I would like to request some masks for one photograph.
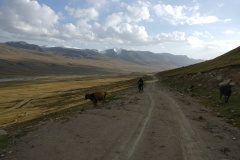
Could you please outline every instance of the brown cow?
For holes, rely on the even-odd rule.
[[[107,93],[108,92],[100,91],[99,92],[95,92],[90,94],[86,94],[85,97],[85,99],[90,99],[93,103],[94,107],[98,106],[97,105],[97,102],[100,101],[102,101],[102,107],[103,105],[104,104]]]

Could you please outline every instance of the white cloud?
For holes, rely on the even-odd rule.
[[[113,14],[108,16],[105,23],[105,27],[107,28],[113,26],[115,26],[119,24],[123,21],[123,18],[121,17],[125,17],[124,16],[123,12],[118,12],[120,13],[113,13]]]
[[[91,30],[92,26],[85,20],[80,19],[80,20],[77,21],[77,25],[78,27],[80,32],[89,32],[87,31]]]
[[[162,33],[157,35],[157,38],[162,42],[184,42],[186,40],[186,36],[184,32],[175,31],[171,33]]]
[[[195,36],[199,36],[203,35],[203,32],[194,31],[193,35]]]
[[[187,40],[187,41],[191,46],[193,48],[201,47],[203,45],[203,41],[201,40],[197,37],[196,37],[190,36],[192,37],[188,37]]]
[[[228,22],[232,21],[232,19],[224,19],[224,22]]]
[[[139,4],[131,6],[127,6],[127,9],[128,13],[127,11],[126,17],[129,23],[130,22],[134,21],[138,22],[144,20],[148,20],[150,17],[149,9],[147,4],[145,3],[139,3]]]
[[[121,3],[121,7],[122,7],[126,8],[126,12],[117,12],[107,16],[105,23],[103,27],[106,34],[108,38],[112,37],[114,39],[119,38],[119,41],[116,42],[125,43],[129,45],[141,45],[144,43],[149,43],[149,42],[151,38],[149,37],[147,32],[144,26],[137,25],[136,23],[138,22],[150,20],[150,15],[148,3],[142,2],[139,1],[137,4],[131,5],[131,6],[124,3]]]
[[[122,7],[126,8],[126,12],[122,11],[123,12],[115,12],[110,15],[107,16],[105,24],[105,27],[110,27],[118,25],[121,23],[134,23],[146,20],[150,20],[150,16],[149,7],[147,3],[142,2],[138,2],[137,4],[131,6],[124,3],[121,4]]]
[[[198,13],[190,17],[188,17],[185,21],[186,23],[190,25],[199,24],[207,24],[214,23],[220,20],[215,16],[202,16]]]
[[[194,31],[193,34],[194,37],[198,37],[205,38],[206,40],[209,39],[207,40],[211,39],[214,39],[212,35],[210,35],[212,34],[207,31],[202,32],[196,31]]]
[[[226,30],[222,33],[227,34],[234,34],[235,32],[229,29],[227,30]]]
[[[193,7],[186,7],[185,5],[181,6],[177,6],[167,5],[161,3],[154,6],[153,9],[156,15],[160,18],[162,18],[169,22],[171,23],[169,24],[175,25],[182,24],[180,25],[186,24],[190,25],[203,24],[208,24],[216,22],[220,20],[215,16],[205,16],[207,15],[202,16],[199,12],[198,14],[199,6],[197,5]]]
[[[94,8],[82,9],[75,9],[68,6],[64,6],[66,7],[64,8],[68,13],[70,15],[76,18],[83,18],[89,20],[97,20],[99,16],[99,15],[98,11]]]
[[[199,58],[204,57],[204,59],[212,59],[218,57],[218,56],[228,52],[229,51],[238,47],[240,43],[240,40],[215,40],[217,41],[212,41],[207,43],[204,47],[200,48],[199,54]]]
[[[93,6],[97,8],[101,8],[105,6],[108,2],[107,0],[103,0],[96,2],[96,0],[86,0],[93,5]]]
[[[193,36],[186,36],[185,32],[173,31],[175,32],[169,33],[162,33],[157,36],[159,41],[167,43],[165,42],[172,42],[185,43],[189,44],[192,48],[202,47],[203,45],[203,41],[197,37]],[[198,34],[202,35],[200,33],[200,32]]]
[[[108,38],[112,39],[111,38],[120,40],[119,42],[123,43],[123,42],[128,45],[138,45],[145,44],[149,43],[149,37],[145,29],[145,27],[136,25],[131,25],[127,23],[121,23],[121,24],[116,26],[110,27],[106,30],[106,35],[110,35],[109,36]]]
[[[73,25],[75,24],[69,23],[65,25],[64,25],[61,30],[61,36],[58,38],[64,37],[65,40],[66,38],[69,39],[73,38],[73,37],[78,35],[78,30],[77,26]]]
[[[58,33],[57,29],[53,26],[58,25],[59,17],[52,9],[45,5],[40,5],[37,1],[25,0],[12,0],[10,1],[5,1],[1,7],[0,5],[0,28],[6,32],[18,34],[37,35],[53,35]]]
[[[184,23],[183,20],[186,19],[186,15],[183,13],[183,9],[187,7],[183,6],[175,6],[160,4],[156,5],[153,8],[157,16],[163,18],[168,21],[170,21],[170,23],[175,24],[179,23],[182,24]]]
[[[209,42],[206,47],[210,49],[212,49],[222,51],[222,53],[226,53],[226,52],[231,50],[239,46],[240,42],[240,40],[217,40],[215,41]]]

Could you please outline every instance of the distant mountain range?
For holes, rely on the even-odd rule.
[[[120,49],[109,49],[102,52],[109,57],[120,59],[125,61],[142,65],[157,65],[166,64],[176,66],[178,67],[185,66],[197,63],[204,61],[202,60],[198,60],[189,58],[185,55],[175,55],[168,53],[160,53],[156,54],[148,51],[135,51]]]
[[[20,42],[5,42],[4,44],[8,46],[20,48],[32,50],[39,51],[43,52],[42,48],[40,46],[33,44],[29,44],[23,41],[18,41]]]
[[[175,55],[168,53],[154,53],[147,51],[137,51],[121,49],[109,49],[99,52],[101,51],[86,49],[76,49],[72,48],[56,47],[41,47],[37,45],[33,44],[29,44],[25,42],[19,41],[21,42],[9,42],[3,43],[8,46],[39,51],[43,52],[45,51],[52,52],[56,55],[59,55],[67,57],[77,58],[96,59],[101,59],[105,57],[103,55],[113,58],[118,59],[125,61],[142,65],[160,65],[164,63],[178,67],[189,65],[201,62],[204,60],[195,59],[191,59],[185,55]]]
[[[69,75],[76,74],[80,75],[99,74],[119,74],[159,72],[165,70],[177,68],[201,62],[204,61],[189,58],[184,55],[175,55],[168,53],[158,53],[158,54],[146,51],[136,51],[121,49],[109,49],[101,51],[90,49],[79,49],[59,47],[41,47],[35,44],[30,44],[20,41],[22,42],[12,42],[0,43],[0,77],[11,77],[34,76],[57,75]]]

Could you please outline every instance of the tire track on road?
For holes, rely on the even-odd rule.
[[[151,83],[145,91],[149,92],[147,94],[149,98],[150,102],[150,108],[149,108],[147,113],[142,123],[140,128],[139,128],[137,137],[136,138],[133,142],[133,144],[131,148],[127,154],[127,159],[130,159],[134,152],[140,140],[147,125],[152,114],[153,110],[155,106],[155,102],[153,98],[151,97],[153,97],[151,91],[152,93],[153,88],[155,88],[156,83],[156,79],[154,76],[154,81],[151,81]]]

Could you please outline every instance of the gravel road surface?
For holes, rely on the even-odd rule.
[[[56,120],[51,120],[43,124],[38,124],[38,129],[33,131],[22,137],[7,149],[5,154],[1,158],[5,160],[240,160],[240,130],[224,122],[224,119],[215,115],[212,111],[199,104],[193,99],[164,87],[156,79],[148,82],[144,87],[144,92],[140,93],[134,89],[129,89],[119,93],[118,99],[107,103],[104,108],[98,108],[76,113],[72,116]]]

